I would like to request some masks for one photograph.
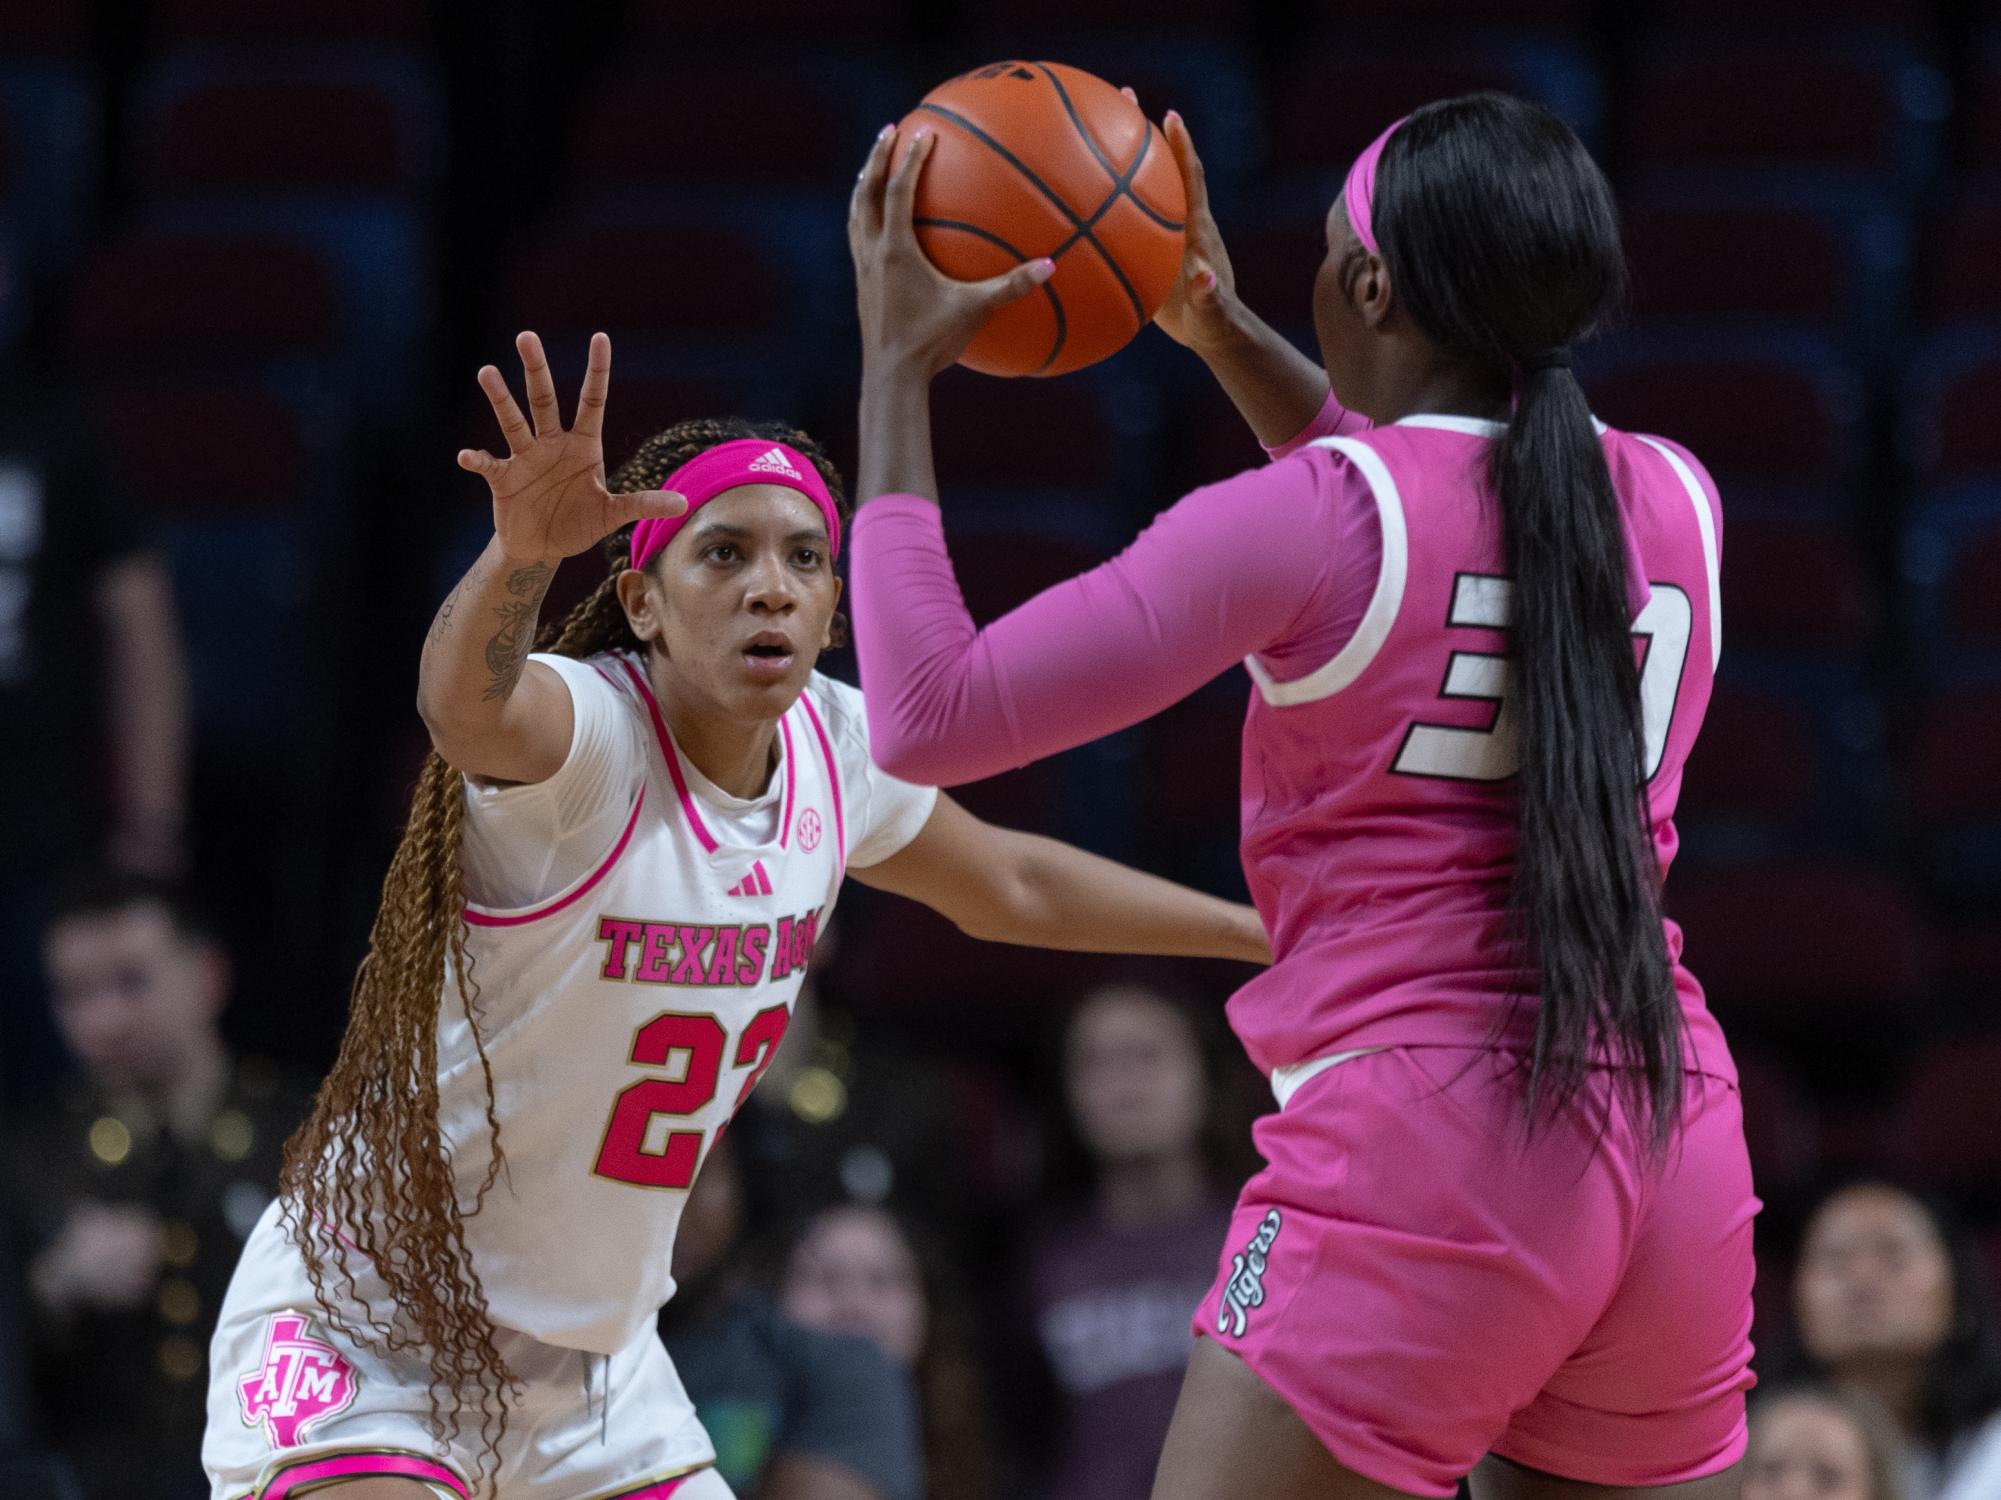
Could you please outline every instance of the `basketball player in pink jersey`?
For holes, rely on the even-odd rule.
[[[1570,130],[1542,108],[1483,94],[1429,105],[1392,127],[1360,157],[1327,217],[1328,250],[1311,298],[1323,366],[1301,357],[1238,303],[1184,125],[1167,120],[1189,189],[1191,236],[1181,284],[1158,321],[1203,356],[1276,461],[1181,498],[1120,556],[977,631],[965,614],[944,543],[926,388],[1029,269],[983,284],[951,283],[924,261],[909,220],[923,143],[891,179],[880,142],[857,185],[850,221],[865,350],[855,588],[874,753],[892,773],[946,785],[986,776],[1144,719],[1242,659],[1253,681],[1242,759],[1242,858],[1276,961],[1230,1002],[1231,1020],[1280,1105],[1255,1134],[1267,1166],[1244,1188],[1156,1478],[1156,1499],[1448,1496],[1466,1474],[1480,1500],[1649,1495],[1715,1500],[1737,1494],[1749,1352],[1752,1194],[1732,1061],[1659,904],[1680,780],[1710,694],[1719,645],[1717,497],[1698,462],[1675,444],[1596,424],[1570,366],[1572,347],[1618,299],[1625,271],[1606,181]]]
[[[406,1500],[494,1491],[513,1500],[727,1500],[711,1448],[656,1333],[679,1215],[706,1152],[770,1064],[844,875],[924,901],[976,936],[1059,948],[1269,958],[1258,915],[1050,841],[985,826],[938,792],[889,777],[871,763],[861,695],[813,670],[839,629],[837,560],[847,519],[838,472],[801,433],[737,421],[684,423],[653,438],[606,485],[599,443],[610,343],[595,338],[574,426],[566,432],[539,340],[520,336],[532,425],[491,366],[480,373],[510,453],[459,455],[491,487],[495,537],[440,609],[424,647],[418,697],[433,744],[360,973],[340,1055],[288,1154],[280,1194],[248,1241],[213,1339],[205,1460],[217,1500]],[[531,656],[539,607],[558,562],[608,539],[608,576]]]

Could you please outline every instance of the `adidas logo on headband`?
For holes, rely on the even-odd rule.
[[[774,446],[747,464],[746,468],[750,471],[782,474],[789,478],[797,480],[801,477],[780,448]]]

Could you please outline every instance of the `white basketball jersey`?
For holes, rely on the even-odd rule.
[[[669,1262],[679,1215],[707,1150],[772,1061],[851,852],[874,838],[873,858],[885,858],[923,826],[937,793],[896,781],[869,764],[861,694],[817,675],[779,724],[776,817],[768,843],[733,845],[709,784],[677,751],[638,658],[614,652],[588,663],[643,725],[644,765],[634,764],[623,831],[595,869],[530,909],[467,908],[468,940],[505,1167],[476,1214],[470,1211],[492,1158],[484,1076],[449,973],[439,1021],[440,1117],[467,1217],[466,1238],[496,1322],[549,1343],[608,1354],[625,1347],[674,1292]],[[574,694],[597,685],[574,669],[564,673]]]

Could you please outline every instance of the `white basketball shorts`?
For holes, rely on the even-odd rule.
[[[521,1384],[497,1458],[478,1483],[480,1439],[476,1429],[443,1446],[432,1436],[428,1362],[412,1352],[390,1354],[349,1340],[322,1318],[303,1262],[273,1202],[251,1235],[230,1285],[212,1344],[207,1423],[202,1455],[214,1500],[294,1500],[341,1480],[403,1476],[428,1485],[442,1500],[492,1494],[510,1500],[731,1500],[731,1491],[713,1468],[714,1452],[656,1331],[650,1327],[611,1357],[548,1345],[513,1330],[499,1329],[500,1350]],[[358,1264],[357,1289],[381,1315],[392,1305],[382,1284]],[[350,1321],[367,1326],[358,1308]]]

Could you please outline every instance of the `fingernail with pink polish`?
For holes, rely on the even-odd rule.
[[[1056,268],[1053,258],[1044,257],[1032,262],[1030,268],[1031,279],[1038,283],[1046,282],[1054,275]]]

